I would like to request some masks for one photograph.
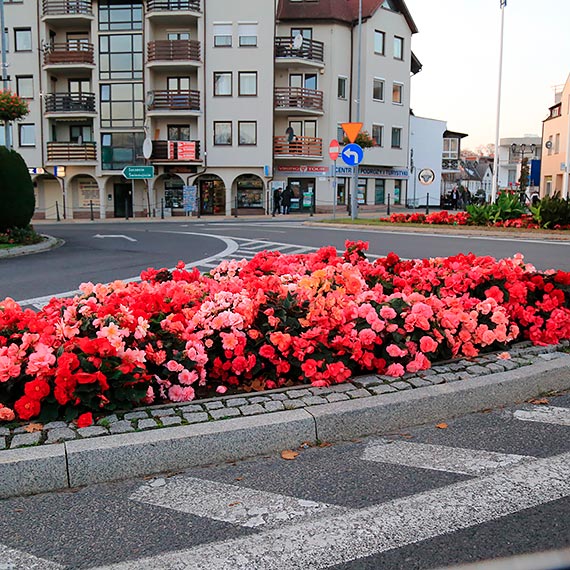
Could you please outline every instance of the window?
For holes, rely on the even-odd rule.
[[[257,145],[257,122],[253,121],[245,122],[247,121],[238,121],[238,143],[240,146]]]
[[[232,145],[232,122],[214,122],[214,145]]]
[[[214,96],[232,96],[232,72],[214,72]]]
[[[344,144],[343,140],[344,141],[345,134],[341,124],[338,124],[337,127],[337,139],[342,146]]]
[[[402,104],[403,102],[403,85],[398,83],[394,83],[393,86],[392,98],[392,102],[398,104]]]
[[[232,47],[232,24],[230,23],[228,24],[214,24],[213,27],[214,43],[214,47]]]
[[[374,35],[374,53],[381,55],[385,55],[385,33],[381,31],[375,30]]]
[[[113,84],[100,84],[100,105],[101,111],[100,115],[101,127],[105,128],[112,127],[142,127],[144,123],[144,106],[143,85],[140,83],[113,83]]]
[[[19,134],[19,146],[35,146],[35,124],[21,124],[18,126]]]
[[[376,146],[383,146],[383,125],[373,124],[372,129],[372,138],[375,142]]]
[[[384,80],[378,78],[374,78],[373,81],[373,99],[379,101],[384,101]]]
[[[15,51],[32,51],[32,35],[31,28],[23,28],[14,30],[15,44]]]
[[[17,76],[16,79],[17,94],[21,97],[30,99],[34,97],[33,88],[33,76]]]
[[[99,31],[134,30],[143,30],[143,19],[142,0],[99,0]]]
[[[400,37],[396,36],[394,36],[394,54],[393,54],[395,59],[403,60],[404,55],[404,39]]]
[[[299,35],[300,35],[305,39],[311,40],[313,35],[313,31],[312,28],[292,28],[291,31],[291,37],[294,38]]]
[[[70,134],[69,141],[75,144],[81,144],[85,142],[93,142],[93,136],[92,129],[90,125],[71,125],[69,129]]]
[[[385,179],[375,179],[375,202],[374,200],[375,205],[381,205],[385,204]]]
[[[90,93],[91,89],[90,85],[90,81],[87,79],[68,79],[68,91],[71,93],[77,93],[75,94],[84,93]]]
[[[6,28],[4,28],[4,37],[6,50],[8,53],[9,49],[9,30],[6,26]]]
[[[392,130],[392,134],[391,147],[394,148],[401,148],[401,146],[402,128],[397,127],[393,127]]]
[[[444,138],[443,143],[443,148],[442,159],[459,159],[459,139],[455,138]]]
[[[191,131],[189,125],[167,125],[167,139],[170,141],[190,141]]]
[[[300,74],[302,73],[289,74],[289,87],[302,88],[317,90],[317,74],[312,73]]]
[[[121,170],[129,165],[144,164],[144,160],[142,152],[142,147],[145,136],[143,132],[131,133],[106,133],[102,134],[102,143],[101,147],[102,167],[103,170]]]
[[[339,76],[338,78],[337,91],[337,95],[339,99],[347,99],[347,78],[345,77]]]
[[[239,72],[238,88],[238,92],[239,96],[257,96],[257,72]]]
[[[167,77],[167,90],[170,92],[186,92],[190,90],[190,77]]]
[[[253,47],[257,46],[257,23],[245,23],[239,24],[238,22],[238,29],[239,47]]]
[[[557,154],[560,152],[560,133],[557,133],[555,136],[554,149],[554,153]]]
[[[99,40],[100,64],[100,78],[105,80],[114,79],[142,79],[143,75],[143,48],[142,35],[138,34],[122,34],[120,35],[112,35],[100,36]]]
[[[169,41],[182,40],[190,40],[190,33],[188,32],[170,32],[166,34]]]

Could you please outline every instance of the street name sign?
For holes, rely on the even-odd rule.
[[[154,177],[154,166],[128,166],[123,169],[122,173],[124,177],[131,180],[136,179],[149,179]]]

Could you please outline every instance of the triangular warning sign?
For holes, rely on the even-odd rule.
[[[354,122],[352,123],[340,123],[346,135],[350,142],[350,143],[354,143],[358,134],[364,124],[360,122]]]

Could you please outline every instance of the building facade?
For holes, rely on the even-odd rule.
[[[359,51],[358,0],[234,0],[17,0],[5,2],[10,88],[29,100],[31,112],[23,121],[13,124],[12,143],[30,167],[36,187],[36,216],[49,219],[184,214],[184,199],[195,190],[200,214],[224,215],[268,212],[273,188],[289,184],[294,192],[292,211],[333,209],[332,164],[328,156],[329,141],[342,138],[340,123],[360,120],[376,144],[366,151],[358,179],[358,199],[363,208],[386,203],[388,193],[396,203],[405,199],[408,175],[410,74],[420,68],[411,51],[411,37],[417,30],[403,0],[364,0]],[[336,206],[349,204],[351,170],[338,160]]]

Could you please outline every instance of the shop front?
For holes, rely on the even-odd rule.
[[[200,202],[200,211],[201,215],[225,215],[226,211],[226,192],[225,185],[222,179],[215,175],[203,175],[196,179],[195,183],[198,187]]]
[[[262,179],[255,175],[247,174],[237,177],[235,184],[235,192],[237,207],[241,214],[261,214],[265,213],[264,202],[264,185]]]
[[[285,165],[276,167],[276,180],[273,184],[274,188],[278,186],[283,189],[288,186],[291,188],[292,196],[290,210],[291,213],[309,213],[315,211],[318,206],[322,206],[328,203],[332,204],[332,200],[324,198],[327,191],[330,192],[330,185],[329,168],[325,166]],[[323,192],[321,196],[317,190],[319,187],[319,182]]]

